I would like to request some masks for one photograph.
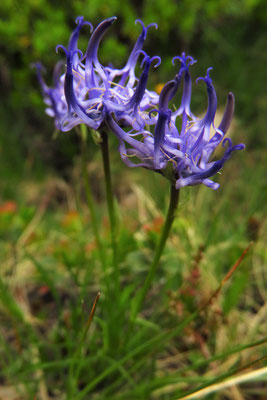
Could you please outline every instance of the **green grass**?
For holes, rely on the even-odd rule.
[[[264,268],[267,256],[264,240],[266,203],[264,188],[264,158],[260,152],[240,152],[228,162],[219,178],[221,187],[216,193],[204,187],[188,188],[181,191],[181,198],[174,224],[152,286],[146,297],[144,306],[134,323],[128,319],[138,291],[142,287],[167,209],[169,192],[168,183],[162,177],[145,170],[128,170],[122,164],[114,147],[111,152],[112,178],[118,203],[116,209],[118,229],[117,242],[117,258],[120,274],[120,288],[114,284],[114,271],[110,232],[105,202],[104,183],[100,150],[96,146],[94,156],[87,165],[96,208],[96,216],[107,267],[104,271],[96,244],[82,179],[82,163],[78,156],[68,183],[59,177],[47,175],[40,183],[27,177],[18,184],[11,203],[2,202],[0,212],[0,240],[1,262],[0,297],[0,392],[8,389],[20,399],[63,399],[74,400],[91,399],[174,400],[200,389],[251,370],[256,370],[266,365],[266,272]],[[266,386],[266,375],[257,382],[242,384],[237,390],[245,399],[263,399]],[[226,275],[253,239],[254,243],[244,259],[216,297],[203,309]],[[208,395],[209,399],[234,399],[233,387]],[[92,323],[87,324],[97,292],[101,293]]]

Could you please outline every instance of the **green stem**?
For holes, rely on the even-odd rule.
[[[116,239],[117,230],[116,217],[114,205],[114,196],[112,186],[110,163],[109,151],[108,142],[108,137],[107,133],[102,131],[101,136],[102,141],[100,145],[101,145],[102,157],[104,170],[106,194],[108,210],[110,224],[111,236],[111,242],[113,254],[113,262],[115,283],[115,287],[117,294],[120,286],[119,276],[119,272],[117,256],[117,237]]]
[[[70,363],[68,383],[69,383],[69,389],[67,395],[67,399],[73,399],[73,392],[78,385],[78,381],[82,365],[79,361],[83,358],[83,348],[85,344],[86,337],[92,322],[97,304],[100,296],[100,291],[96,297],[93,304],[89,317],[85,325],[83,331],[82,329],[80,340],[77,337],[78,344],[77,348],[74,353]],[[76,366],[76,371],[75,369]]]
[[[165,222],[162,230],[161,235],[156,248],[153,260],[151,264],[143,286],[137,296],[135,304],[134,302],[131,316],[131,320],[134,321],[143,304],[145,298],[148,291],[151,286],[153,280],[161,257],[165,246],[166,241],[168,237],[174,220],[177,207],[179,199],[179,190],[175,189],[175,187],[171,184],[169,207]]]
[[[90,213],[92,227],[94,234],[97,246],[105,277],[107,280],[107,267],[104,246],[101,239],[99,232],[96,213],[94,203],[93,197],[91,189],[89,182],[89,177],[87,169],[87,152],[86,139],[87,141],[86,135],[81,134],[81,144],[82,166],[82,170],[83,178],[85,189],[87,202]]]

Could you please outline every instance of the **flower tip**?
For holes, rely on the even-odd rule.
[[[142,33],[144,36],[145,39],[146,37],[146,35],[149,28],[154,27],[156,29],[158,29],[158,24],[156,23],[151,23],[146,27],[144,23],[141,19],[136,19],[135,22],[135,24],[140,23],[142,27],[143,31]]]
[[[174,65],[176,60],[180,60],[179,61],[181,64],[181,70],[186,69],[197,62],[194,58],[190,56],[186,56],[186,54],[184,51],[181,56],[177,56],[173,57],[172,62],[173,66]]]
[[[219,183],[212,182],[214,183],[210,186],[211,188],[211,189],[215,190],[219,190],[217,189],[221,186],[220,185]]]
[[[150,61],[150,58],[144,50],[138,50],[137,52],[136,50],[135,56],[139,56],[141,53],[144,57],[141,63],[140,67],[142,68],[145,62]]]
[[[81,58],[83,58],[83,52],[79,49],[77,49],[72,52],[72,56],[74,56],[76,54],[80,55]]]
[[[145,29],[145,26],[142,20],[140,19],[136,19],[135,22],[135,24],[140,23],[143,29]]]
[[[106,20],[108,21],[112,24],[113,23],[118,19],[116,18],[118,17],[114,16]]]
[[[154,27],[157,31],[158,27],[158,24],[156,23],[152,23],[148,25],[147,28],[148,30],[150,27]]]
[[[210,71],[214,68],[213,67],[209,67],[206,72],[206,76],[205,77],[201,77],[197,78],[195,82],[196,82],[197,85],[199,82],[200,81],[204,81],[207,85],[211,85],[212,83],[212,79],[210,77],[210,73],[209,75]]]
[[[190,60],[188,64],[188,66],[190,66],[196,63],[197,61],[197,60],[190,56],[188,56],[189,61]]]
[[[77,25],[83,23],[84,19],[84,17],[82,16],[78,16],[75,21],[75,22]]]
[[[175,65],[175,61],[178,60],[181,64],[185,64],[186,59],[185,58],[185,53],[183,52],[181,56],[177,56],[173,57],[172,62],[173,65]]]
[[[168,108],[168,103],[174,95],[177,88],[177,84],[175,80],[170,80],[172,81],[167,82],[162,89],[159,98],[159,109],[162,110],[167,110]]]
[[[212,80],[210,76],[210,71],[214,70],[213,69],[213,67],[209,67],[206,72],[206,76],[205,76],[204,80],[207,85],[211,85],[212,84]]]
[[[245,144],[241,143],[235,146],[236,151],[237,150],[241,150],[245,149],[246,145],[245,147]]]
[[[225,147],[228,142],[228,147],[231,148],[232,148],[232,142],[231,138],[225,138],[222,143],[222,146]]]
[[[68,52],[66,48],[67,47],[65,47],[62,45],[57,45],[55,49],[57,54],[61,48],[61,50],[63,50],[67,57],[68,54]]]
[[[93,30],[93,26],[89,21],[85,21],[83,16],[78,16],[75,21],[75,23],[79,26],[77,27],[83,28],[81,27],[85,25],[90,26],[90,32],[94,31]]]
[[[94,28],[92,24],[93,23],[88,22],[90,21],[86,21],[85,20],[84,25],[86,25],[90,27],[90,33],[92,33]]]
[[[152,60],[148,55],[144,55],[144,57],[140,65],[140,68],[143,68],[144,64],[150,63],[148,64],[150,65]]]
[[[154,62],[152,61],[157,60],[156,65],[155,63],[154,68],[157,68],[161,63],[161,58],[159,56],[155,56],[151,58],[151,62]]]
[[[234,104],[235,100],[234,94],[231,92],[229,92],[227,98],[228,101],[232,104]]]
[[[175,65],[175,61],[180,57],[176,56],[172,58],[172,65],[174,66]]]
[[[39,72],[43,72],[41,71],[45,72],[46,70],[42,64],[43,63],[38,62],[34,62],[30,64],[30,68],[37,70]]]

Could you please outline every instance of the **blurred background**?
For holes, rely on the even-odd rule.
[[[223,106],[228,91],[232,91],[236,98],[236,139],[246,143],[248,153],[261,149],[266,144],[267,108],[266,50],[267,44],[267,9],[265,0],[131,0],[127,1],[113,0],[67,0],[63,2],[56,0],[0,0],[0,85],[1,89],[0,128],[0,197],[7,198],[17,193],[19,180],[33,176],[40,180],[50,169],[66,177],[77,152],[75,134],[58,135],[57,140],[52,140],[53,120],[44,114],[44,106],[34,71],[30,64],[40,60],[46,68],[45,80],[50,84],[53,65],[63,56],[55,54],[55,45],[60,44],[66,45],[70,34],[74,27],[76,16],[82,15],[96,26],[102,19],[115,15],[119,18],[101,43],[100,58],[103,63],[111,62],[118,67],[123,65],[140,31],[140,26],[134,24],[135,19],[140,18],[147,24],[153,22],[158,23],[158,30],[150,29],[144,48],[150,55],[158,55],[162,57],[162,65],[156,70],[151,71],[149,84],[150,88],[155,88],[155,84],[167,82],[175,75],[177,68],[172,66],[171,61],[172,57],[185,51],[199,61],[192,69],[193,78],[204,75],[207,68],[213,66],[212,76],[218,96],[219,106]],[[205,111],[206,96],[203,84],[193,87],[193,100],[194,111]],[[89,33],[84,28],[79,45],[82,50],[86,49]]]
[[[266,350],[255,340],[266,344],[267,298],[266,204],[267,84],[266,74],[267,44],[267,6],[265,0],[0,0],[0,308],[0,398],[12,400],[30,398],[54,398],[73,399],[73,393],[93,381],[94,399],[147,399],[172,400],[198,384],[207,386],[216,377],[223,379],[237,372],[266,366]],[[66,45],[79,14],[95,26],[105,18],[117,15],[117,19],[100,44],[99,58],[104,65],[111,62],[118,67],[123,66],[141,30],[135,19],[142,19],[146,25],[152,22],[158,23],[158,30],[150,29],[144,47],[149,56],[158,55],[163,59],[159,68],[150,71],[148,87],[155,90],[175,76],[178,66],[171,63],[173,57],[185,51],[199,61],[191,68],[193,82],[212,66],[211,76],[218,96],[218,113],[220,118],[229,90],[235,94],[236,110],[230,133],[234,144],[246,143],[246,150],[235,153],[216,178],[222,186],[215,192],[201,185],[183,189],[177,215],[155,280],[135,334],[128,340],[127,331],[130,302],[137,288],[142,286],[166,213],[169,194],[168,181],[148,170],[126,168],[119,157],[116,138],[110,135],[112,177],[119,208],[118,256],[123,290],[120,303],[110,307],[103,291],[94,326],[84,346],[85,357],[76,376],[64,361],[76,357],[76,344],[97,292],[103,288],[103,279],[90,216],[87,209],[82,170],[87,166],[94,198],[97,203],[97,217],[105,248],[109,257],[110,242],[100,150],[89,136],[88,164],[82,162],[79,138],[75,131],[64,133],[55,131],[53,119],[44,114],[45,107],[32,64],[41,61],[46,70],[44,77],[48,85],[52,85],[52,73],[55,63],[64,56],[55,52],[56,44]],[[170,341],[160,340],[157,345],[149,344],[151,339],[177,325],[187,316],[203,305],[219,286],[230,269],[249,248],[249,254],[208,310]],[[266,379],[240,389],[233,388],[209,399],[223,400],[266,399]],[[207,103],[205,84],[193,84],[192,110],[197,116],[205,112]],[[80,35],[79,48],[85,51],[90,36],[86,26]],[[17,397],[14,387],[23,383],[29,397]],[[123,360],[126,354],[130,354],[124,370],[117,369],[114,359]],[[141,354],[132,355],[138,344],[148,346]],[[181,367],[191,366],[193,370],[179,376]],[[104,378],[98,379],[111,365],[116,367]],[[241,343],[246,351],[245,357],[239,354]],[[217,363],[207,361],[218,355]],[[41,370],[47,387],[43,387]],[[223,154],[220,147],[215,156]]]

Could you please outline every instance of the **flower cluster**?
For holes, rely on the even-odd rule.
[[[198,78],[196,82],[203,80],[207,88],[208,105],[206,113],[203,118],[197,118],[190,109],[192,84],[189,69],[196,61],[183,53],[180,57],[174,57],[173,64],[177,59],[181,65],[175,77],[164,86],[159,96],[154,92],[147,89],[148,74],[153,61],[156,60],[155,68],[161,61],[159,57],[149,57],[142,49],[149,27],[158,25],[152,24],[145,27],[141,20],[142,31],[123,69],[116,69],[111,66],[104,67],[98,60],[98,48],[103,35],[116,19],[115,17],[107,19],[100,23],[92,33],[85,55],[77,48],[80,30],[85,25],[93,26],[81,17],[76,20],[77,26],[70,38],[68,47],[57,46],[57,50],[62,49],[66,56],[66,71],[62,73],[62,61],[56,65],[54,73],[54,88],[48,88],[41,75],[41,65],[37,66],[39,80],[47,107],[47,113],[55,118],[56,127],[64,132],[83,122],[93,130],[101,130],[107,127],[119,138],[119,152],[124,163],[131,167],[141,166],[161,173],[169,178],[177,189],[202,183],[213,189],[217,189],[220,185],[209,179],[220,170],[233,151],[244,149],[243,143],[233,146],[230,138],[224,138],[233,117],[234,107],[234,95],[229,93],[223,117],[218,127],[214,125],[217,103],[216,93],[210,77],[210,67],[204,77]],[[174,97],[180,86],[183,86],[180,106],[173,111],[169,107],[169,103]],[[219,143],[227,147],[222,158],[217,161],[209,161]],[[135,75],[135,67],[140,56],[144,56],[140,65],[143,69],[139,79]]]
[[[92,24],[84,20],[83,16],[76,19],[77,26],[70,38],[67,49],[61,45],[56,46],[56,51],[63,50],[66,56],[66,71],[62,71],[64,63],[60,61],[55,67],[53,79],[54,83],[54,88],[48,87],[44,81],[41,73],[42,69],[41,63],[36,65],[38,77],[47,107],[46,111],[48,115],[55,118],[56,127],[62,131],[67,131],[82,123],[95,130],[102,128],[108,114],[115,113],[117,120],[124,121],[124,124],[137,128],[144,128],[145,122],[142,118],[142,112],[150,108],[158,103],[158,94],[146,89],[148,74],[151,64],[156,60],[155,68],[161,61],[159,57],[149,57],[142,49],[149,28],[153,26],[157,28],[157,24],[151,24],[145,27],[142,21],[137,20],[142,26],[142,31],[133,49],[125,66],[121,69],[115,69],[110,66],[105,67],[98,61],[98,50],[100,42],[106,31],[115,21],[116,17],[110,18],[103,21],[93,30]],[[92,32],[85,55],[77,48],[80,31],[84,25],[89,25]],[[139,56],[144,56],[141,65],[143,72],[138,80],[135,75],[135,69]]]
[[[234,109],[234,94],[229,93],[223,117],[219,127],[215,129],[214,122],[217,105],[217,97],[209,73],[212,68],[208,69],[205,78],[198,78],[197,82],[202,79],[207,86],[208,106],[204,118],[198,118],[190,111],[191,91],[191,79],[188,68],[196,61],[191,57],[184,54],[180,57],[176,57],[172,60],[178,59],[181,63],[180,69],[174,80],[168,82],[163,88],[159,97],[158,108],[150,110],[149,114],[156,112],[158,117],[154,125],[154,133],[149,126],[142,130],[125,133],[110,115],[107,122],[110,129],[120,140],[120,153],[123,160],[127,165],[133,167],[140,166],[160,172],[168,176],[171,180],[175,180],[176,189],[186,186],[196,185],[201,183],[216,190],[220,185],[208,179],[215,175],[222,167],[233,151],[245,148],[243,144],[232,146],[231,138],[224,138],[232,120]],[[175,95],[183,80],[183,90],[180,107],[172,112],[168,107],[168,103]],[[229,144],[221,160],[209,162],[210,158],[215,149],[221,142],[224,147]],[[138,157],[141,163],[134,164],[131,158]],[[178,118],[180,118],[180,132],[176,126]],[[211,127],[216,131],[211,137]],[[133,138],[138,134],[139,139]],[[166,168],[171,164],[172,169]]]

